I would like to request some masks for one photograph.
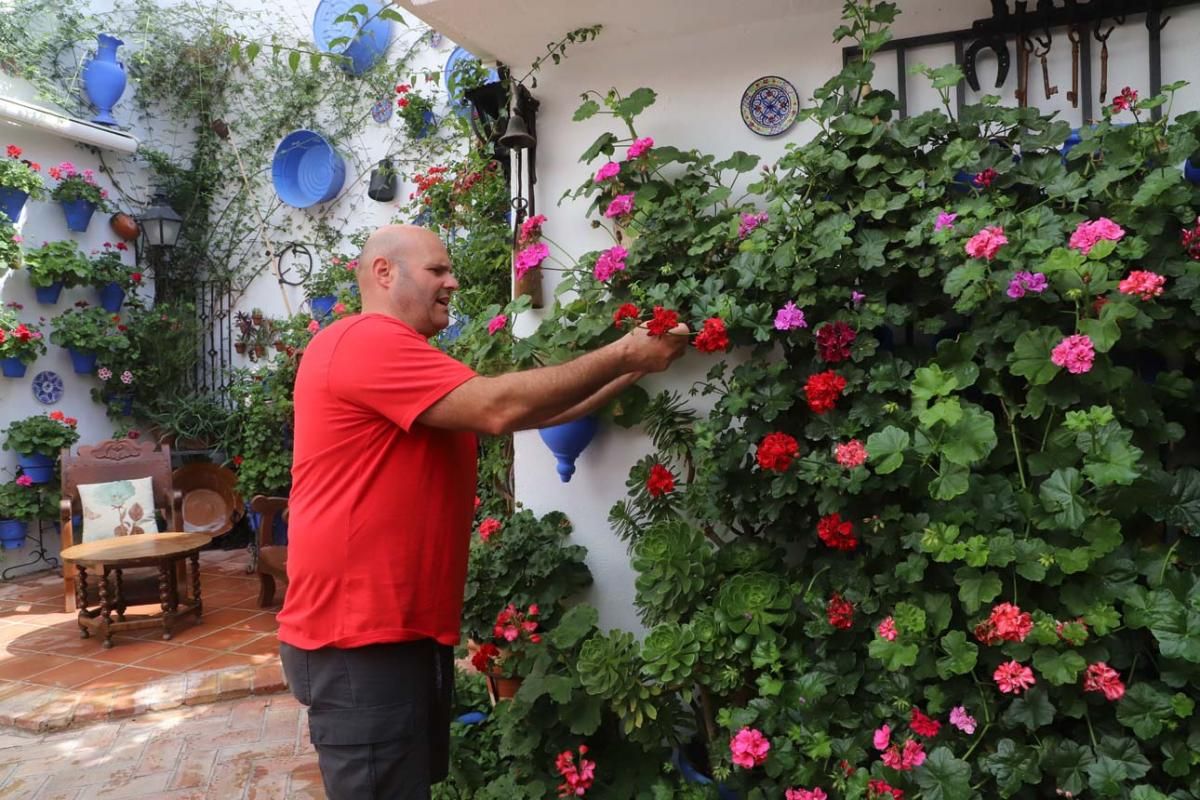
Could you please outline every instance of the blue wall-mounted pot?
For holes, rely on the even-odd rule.
[[[562,482],[569,482],[575,471],[575,461],[593,438],[598,428],[598,420],[593,416],[587,416],[574,421],[539,429],[539,435],[557,459],[557,471]]]
[[[18,221],[25,204],[29,196],[26,192],[13,188],[0,186],[0,211],[14,224]]]
[[[43,484],[51,481],[54,473],[55,462],[54,457],[39,453],[31,454],[17,454],[17,461],[23,474],[36,484]]]

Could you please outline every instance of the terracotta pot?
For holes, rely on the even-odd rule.
[[[254,350],[256,355],[260,357],[265,356],[266,350],[265,345],[258,344],[254,346]]]
[[[497,673],[489,673],[485,675],[489,696],[494,706],[499,701],[512,699],[520,688],[523,678],[506,678]]]
[[[240,354],[246,354],[247,346],[245,342],[237,342],[234,346],[236,352]]]
[[[285,352],[286,348],[285,344],[282,340],[278,340],[274,342],[275,351],[280,352]]]
[[[140,226],[136,219],[130,215],[124,212],[115,212],[110,219],[110,227],[118,237],[126,241],[133,241],[139,236],[140,230]]]
[[[264,315],[260,313],[252,314],[251,319],[255,325],[262,325],[264,319]]]

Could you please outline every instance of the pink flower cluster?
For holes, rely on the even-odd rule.
[[[1151,271],[1135,270],[1130,272],[1128,276],[1119,283],[1118,289],[1122,294],[1138,296],[1142,301],[1150,300],[1161,295],[1166,281],[1166,277]]]
[[[939,212],[934,227],[934,231],[937,232],[947,229],[953,230],[954,224],[958,214],[951,212]]]
[[[1071,374],[1080,374],[1089,372],[1092,368],[1095,354],[1093,343],[1087,335],[1075,334],[1064,338],[1051,352],[1051,360],[1055,365],[1066,368]]]
[[[628,193],[618,195],[611,201],[604,214],[607,218],[615,218],[624,216],[632,213],[634,206],[634,194]]]
[[[828,796],[821,788],[806,789],[800,788],[788,788],[785,792],[785,800],[827,800]]]
[[[882,621],[877,627],[876,631],[880,638],[890,641],[894,641],[898,636],[898,631],[893,617],[889,616]]]
[[[1069,246],[1087,255],[1096,244],[1102,240],[1118,241],[1125,235],[1125,231],[1118,224],[1107,218],[1102,217],[1097,220],[1081,222],[1071,236],[1069,240]]]
[[[951,712],[949,716],[950,724],[959,730],[969,735],[973,734],[976,730],[977,722],[975,718],[968,713],[964,706],[956,706]]]
[[[640,157],[655,145],[652,137],[637,138],[629,147],[626,160],[634,160]]]
[[[489,321],[487,328],[489,335],[494,335],[505,328],[508,322],[506,314],[498,314]]]
[[[610,161],[602,165],[596,173],[593,179],[595,183],[599,184],[612,178],[619,174],[620,168],[620,163]]]
[[[965,251],[970,257],[991,261],[995,256],[1002,245],[1009,243],[1002,227],[993,226],[985,228],[970,238],[965,245]]]
[[[1024,297],[1026,293],[1040,294],[1046,290],[1048,286],[1046,276],[1042,273],[1031,273],[1027,271],[1017,271],[1007,287],[1007,294],[1010,298],[1017,299]]]
[[[784,331],[799,328],[807,328],[807,322],[803,310],[797,307],[793,301],[788,301],[783,307],[778,310],[774,320],[774,327],[778,330]]]
[[[1125,685],[1121,680],[1118,672],[1103,662],[1098,662],[1088,666],[1085,674],[1084,685],[1084,692],[1102,692],[1108,700],[1113,701],[1121,699],[1125,692]]]
[[[769,220],[769,215],[765,212],[759,213],[742,213],[738,234],[739,239],[744,239],[748,236],[759,226]]]
[[[548,219],[543,215],[539,214],[530,217],[523,221],[520,227],[518,242],[521,245],[527,245],[541,238],[542,232],[542,226]]]
[[[999,689],[1003,693],[1018,695],[1036,683],[1032,670],[1028,667],[1015,660],[1011,660],[998,666],[994,672],[993,677]]]
[[[835,457],[838,464],[848,469],[859,467],[867,460],[867,451],[865,445],[860,440],[852,439],[848,442],[837,444],[835,448]]]
[[[618,245],[604,251],[598,258],[594,267],[594,277],[601,282],[608,282],[616,272],[626,270],[625,260],[629,254],[625,247]]]
[[[744,727],[730,740],[730,748],[733,764],[746,769],[751,769],[764,763],[767,759],[770,743],[759,730]]]
[[[584,758],[588,750],[585,744],[578,747],[579,761],[575,763],[575,754],[569,750],[561,752],[556,758],[555,767],[564,780],[558,788],[559,797],[582,797],[593,784],[596,765],[594,761]]]
[[[481,540],[487,541],[501,530],[502,524],[500,521],[492,517],[486,517],[480,524],[478,530]]]
[[[522,278],[529,270],[538,267],[549,255],[549,247],[544,243],[538,242],[523,249],[518,253],[514,263],[514,268],[518,279]]]

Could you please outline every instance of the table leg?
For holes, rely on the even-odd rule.
[[[112,621],[112,599],[109,592],[109,580],[110,570],[109,566],[104,566],[99,587],[99,593],[101,608],[101,628],[104,635],[103,649],[109,649],[113,646],[111,629]]]
[[[174,567],[170,559],[164,559],[159,564],[159,581],[160,599],[162,612],[163,630],[162,638],[169,641],[172,637],[171,624],[173,614],[171,585]]]
[[[76,568],[77,574],[75,587],[77,610],[81,621],[86,610],[87,584],[87,570],[85,566],[77,563]],[[80,621],[80,638],[87,639],[90,635],[90,629]]]
[[[202,610],[199,555],[197,552],[190,555],[193,600],[195,607],[195,616],[198,621],[201,618]]]
[[[115,578],[115,600],[114,607],[116,611],[118,622],[125,622],[125,615],[126,605],[123,591],[122,572],[120,568],[114,568]]]

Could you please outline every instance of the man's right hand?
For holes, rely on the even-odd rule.
[[[622,340],[625,352],[626,363],[630,371],[651,373],[664,371],[685,352],[689,339],[689,328],[684,324],[678,324],[663,336],[651,336],[644,322],[628,333]]]

